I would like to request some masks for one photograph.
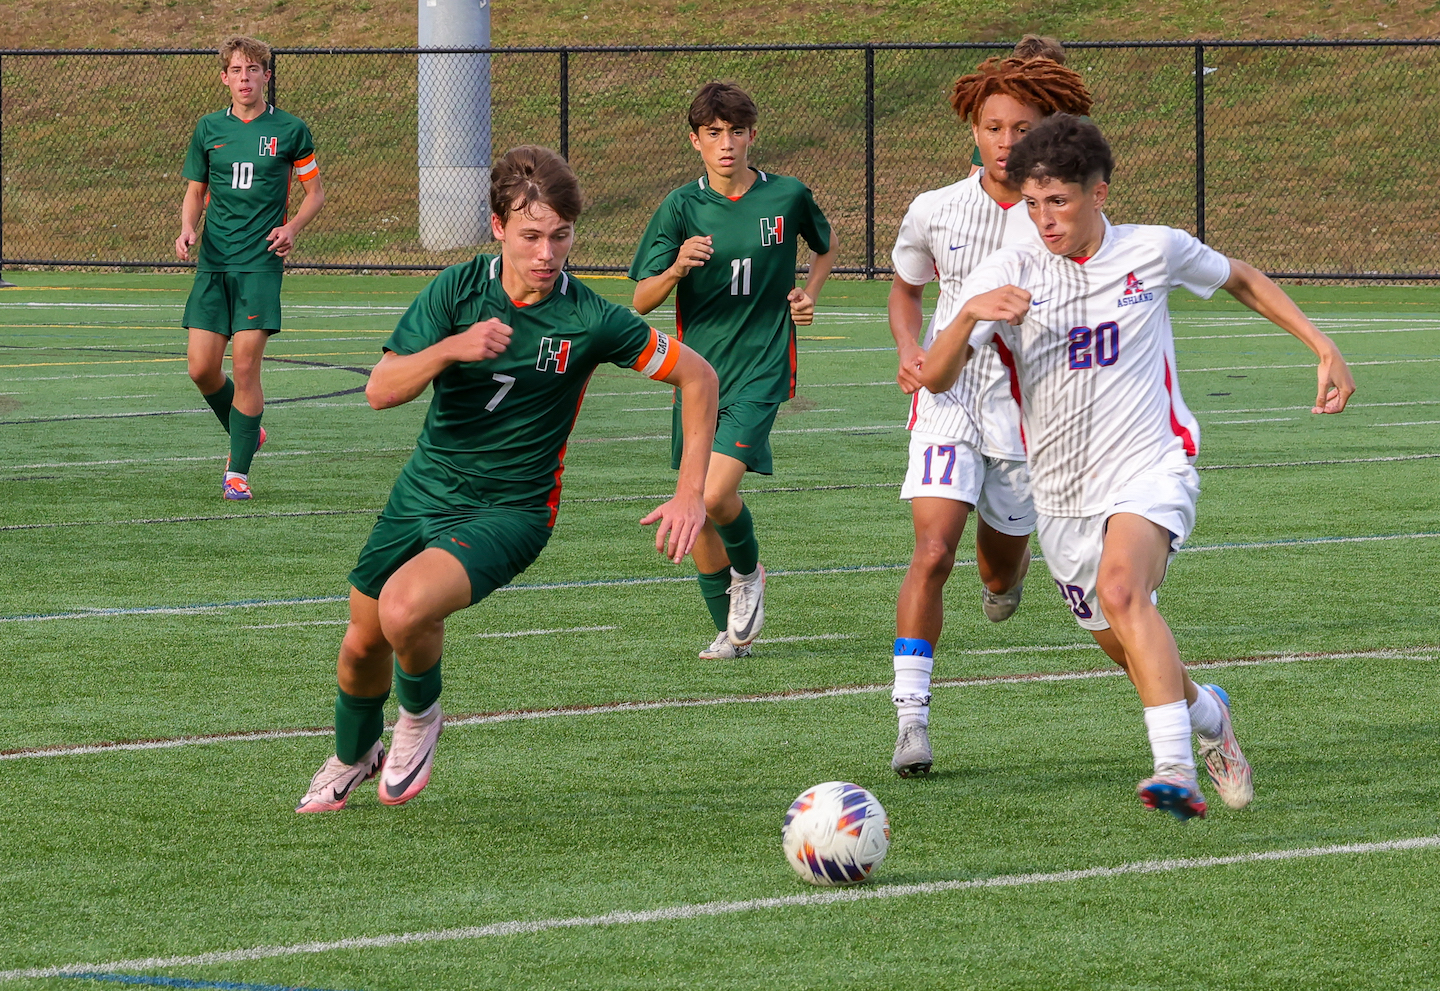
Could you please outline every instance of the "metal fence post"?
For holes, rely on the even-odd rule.
[[[559,54],[559,155],[568,161],[569,148],[569,49],[562,49]]]
[[[277,106],[276,101],[276,77],[275,70],[278,57],[272,49],[271,57],[270,76],[268,83],[267,94],[267,100],[272,107]]]
[[[1195,119],[1196,191],[1196,220],[1197,238],[1202,242],[1206,240],[1205,209],[1205,84],[1204,45],[1198,42],[1195,46]]]
[[[867,281],[873,279],[876,273],[875,264],[875,117],[874,48],[872,44],[865,47],[865,160],[866,180],[865,203],[865,254],[864,277]]]
[[[0,220],[0,260],[4,259],[3,237],[4,231],[3,220]],[[3,165],[4,156],[3,147],[3,131],[0,131],[0,165]],[[0,273],[0,288],[14,287],[14,283],[7,282]],[[3,57],[0,57],[0,80],[3,80]],[[3,99],[3,83],[0,83],[0,99]],[[3,197],[3,191],[0,191],[0,197]]]

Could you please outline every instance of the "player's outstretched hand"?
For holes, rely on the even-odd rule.
[[[703,266],[714,253],[711,236],[696,235],[688,239],[681,245],[676,260],[672,266],[677,276],[681,278],[685,277],[691,269]]]
[[[798,287],[791,290],[787,298],[790,304],[790,311],[794,323],[799,326],[808,326],[813,325],[815,302],[803,289]]]
[[[1027,291],[1012,285],[1007,285],[973,297],[965,303],[964,312],[976,322],[1003,320],[1013,325],[1020,325],[1030,308],[1031,294]]]
[[[1357,387],[1346,362],[1337,350],[1333,350],[1321,357],[1318,368],[1318,391],[1315,405],[1311,413],[1322,414],[1340,413]]]
[[[458,362],[472,362],[486,360],[497,356],[505,351],[509,344],[513,333],[512,328],[494,317],[474,324],[465,331],[452,338],[454,351],[450,355]]]
[[[175,251],[178,259],[182,261],[190,261],[190,255],[189,249],[198,241],[198,235],[194,230],[185,231],[175,240]]]
[[[281,226],[273,229],[267,236],[266,240],[270,243],[267,250],[284,259],[294,248],[294,232],[287,226]]]
[[[639,521],[643,527],[659,522],[656,535],[656,550],[677,564],[691,551],[706,520],[705,504],[702,497],[677,495],[651,512]]]
[[[903,393],[907,395],[913,394],[923,387],[920,374],[923,368],[926,352],[917,345],[911,344],[900,347],[899,352],[899,364],[896,379]]]

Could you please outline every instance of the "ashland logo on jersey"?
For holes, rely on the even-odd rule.
[[[1117,306],[1123,306],[1136,304],[1154,299],[1153,292],[1146,291],[1142,281],[1137,278],[1133,271],[1126,275],[1126,285],[1121,298],[1117,301]]]
[[[760,218],[762,247],[783,243],[783,233],[784,219],[783,215],[772,218]]]
[[[554,344],[550,337],[541,338],[537,360],[536,369],[543,372],[548,370],[553,363],[556,374],[562,374],[567,370],[571,341],[563,339]]]
[[[259,140],[259,150],[258,154],[261,156],[278,156],[278,137],[261,137]]]

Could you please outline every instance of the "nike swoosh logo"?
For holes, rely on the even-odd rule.
[[[1046,300],[1032,301],[1032,306],[1039,306],[1049,302],[1050,300],[1048,297]]]
[[[1027,518],[1029,514],[1022,514],[1022,517],[1008,516],[1008,520],[1012,522],[1022,520]]]
[[[736,447],[748,448],[752,445],[745,444],[740,442],[736,442]]]
[[[425,765],[425,761],[422,759],[417,764],[410,774],[397,785],[386,784],[387,797],[396,798],[403,794],[413,782]]]
[[[966,244],[962,244],[960,245],[955,245],[949,246],[949,250],[954,251],[966,247]]]
[[[221,148],[225,146],[225,143],[219,143],[221,144],[216,144],[214,145],[212,150]]]

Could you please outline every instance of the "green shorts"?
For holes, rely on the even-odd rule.
[[[186,329],[201,329],[220,334],[228,338],[238,331],[258,329],[274,333],[281,329],[280,290],[284,272],[220,272],[198,271],[181,320]]]
[[[747,470],[766,475],[773,474],[772,454],[769,436],[779,409],[779,403],[767,403],[740,401],[721,408],[718,415],[713,451],[732,457],[744,463]],[[681,408],[677,401],[672,411],[672,469],[680,468],[683,451],[683,432]]]
[[[550,538],[549,509],[535,510],[493,506],[462,515],[408,517],[380,515],[349,577],[350,584],[364,595],[377,599],[385,583],[401,566],[427,548],[439,547],[457,558],[465,568],[470,581],[472,605],[523,572],[538,556]]]

